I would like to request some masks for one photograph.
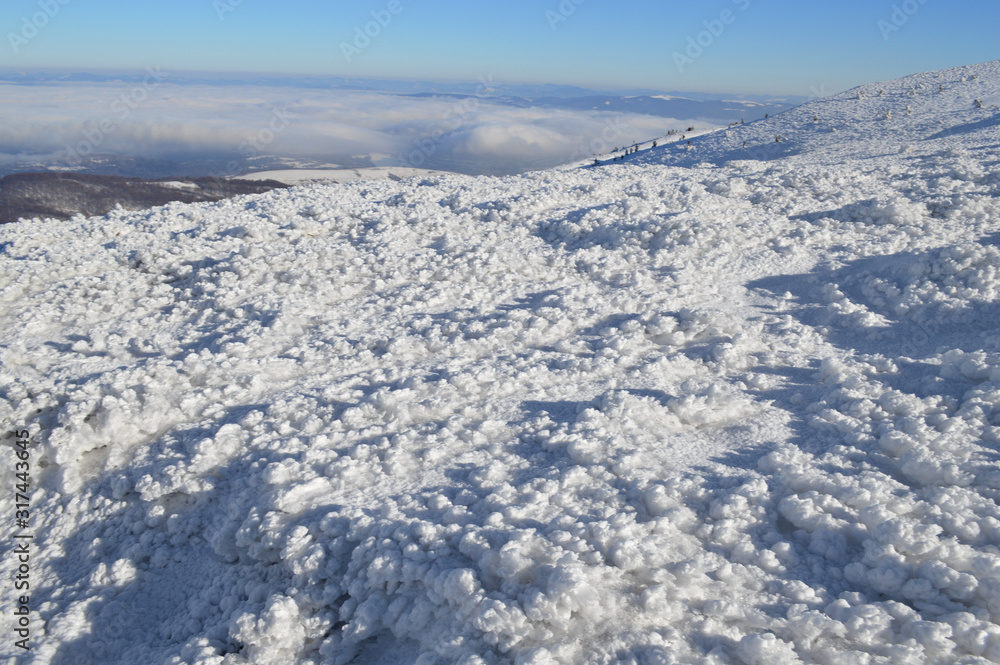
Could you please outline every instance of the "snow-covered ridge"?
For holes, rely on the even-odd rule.
[[[1000,92],[1000,62],[873,85],[725,132],[632,155],[630,163],[496,179],[446,176],[308,187],[221,202],[58,222],[26,222],[0,227],[0,416],[5,430],[29,428],[33,441],[32,663],[419,663],[652,663],[963,663],[1000,663],[1000,126],[989,102]],[[789,138],[763,160],[733,152],[773,134]],[[2,569],[9,580],[15,559],[4,542]],[[1,514],[13,515],[10,494],[2,494]],[[19,654],[8,639],[0,653]]]
[[[996,86],[1000,60],[978,65],[913,75],[898,80],[867,84],[833,96],[817,99],[775,116],[692,141],[692,145],[667,145],[626,158],[633,163],[689,166],[704,162],[719,164],[742,160],[770,161],[787,158],[839,166],[846,160],[864,157],[893,156],[899,152],[924,152],[924,146],[947,146],[963,134],[1000,124],[1000,93]]]

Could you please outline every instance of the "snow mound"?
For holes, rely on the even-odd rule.
[[[695,163],[636,164],[675,153],[638,153],[631,164],[536,173],[502,179],[437,176],[298,188],[216,203],[0,227],[0,417],[7,428],[31,433],[31,654],[6,641],[0,653],[35,663],[310,664],[849,663],[1000,663],[1000,174],[995,117],[971,101],[1000,91],[1000,64],[990,63],[864,87],[697,143]],[[733,142],[776,131],[789,138],[787,154],[764,160],[733,156]],[[4,575],[15,575],[13,543],[0,545]],[[820,110],[837,131],[809,125]],[[15,514],[9,492],[0,509]]]

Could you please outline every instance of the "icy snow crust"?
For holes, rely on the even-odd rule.
[[[631,164],[502,178],[441,177],[299,188],[215,204],[181,205],[83,220],[25,222],[0,228],[0,388],[3,429],[28,427],[35,443],[32,663],[357,664],[738,664],[1000,663],[1000,114],[973,101],[1000,93],[1000,62],[869,86],[694,142],[635,154]],[[787,139],[764,161],[738,152],[778,133]],[[7,539],[2,560],[7,581],[15,561]],[[16,652],[6,630],[2,654]]]

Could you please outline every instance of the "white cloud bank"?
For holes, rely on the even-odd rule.
[[[0,85],[0,164],[27,161],[71,165],[92,154],[109,154],[134,157],[179,159],[199,155],[231,155],[240,168],[249,157],[264,156],[316,159],[335,163],[370,161],[375,165],[414,166],[472,173],[507,173],[552,166],[631,142],[654,137],[691,122],[626,113],[569,111],[508,106],[488,97],[412,97],[365,91],[297,89],[250,86],[175,85],[165,75],[149,76],[144,83],[68,83],[52,85]]]

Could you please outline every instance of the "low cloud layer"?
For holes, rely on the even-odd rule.
[[[152,71],[143,83],[67,83],[51,85],[0,85],[0,165],[31,162],[52,166],[72,166],[91,156],[106,154],[147,159],[183,160],[206,156],[223,157],[234,171],[242,171],[258,157],[284,157],[351,165],[410,166],[474,173],[509,173],[552,166],[575,159],[585,159],[618,146],[655,137],[693,121],[623,113],[522,108],[498,103],[485,89],[479,97],[412,97],[365,91],[295,89],[249,86],[173,85],[166,75]]]

